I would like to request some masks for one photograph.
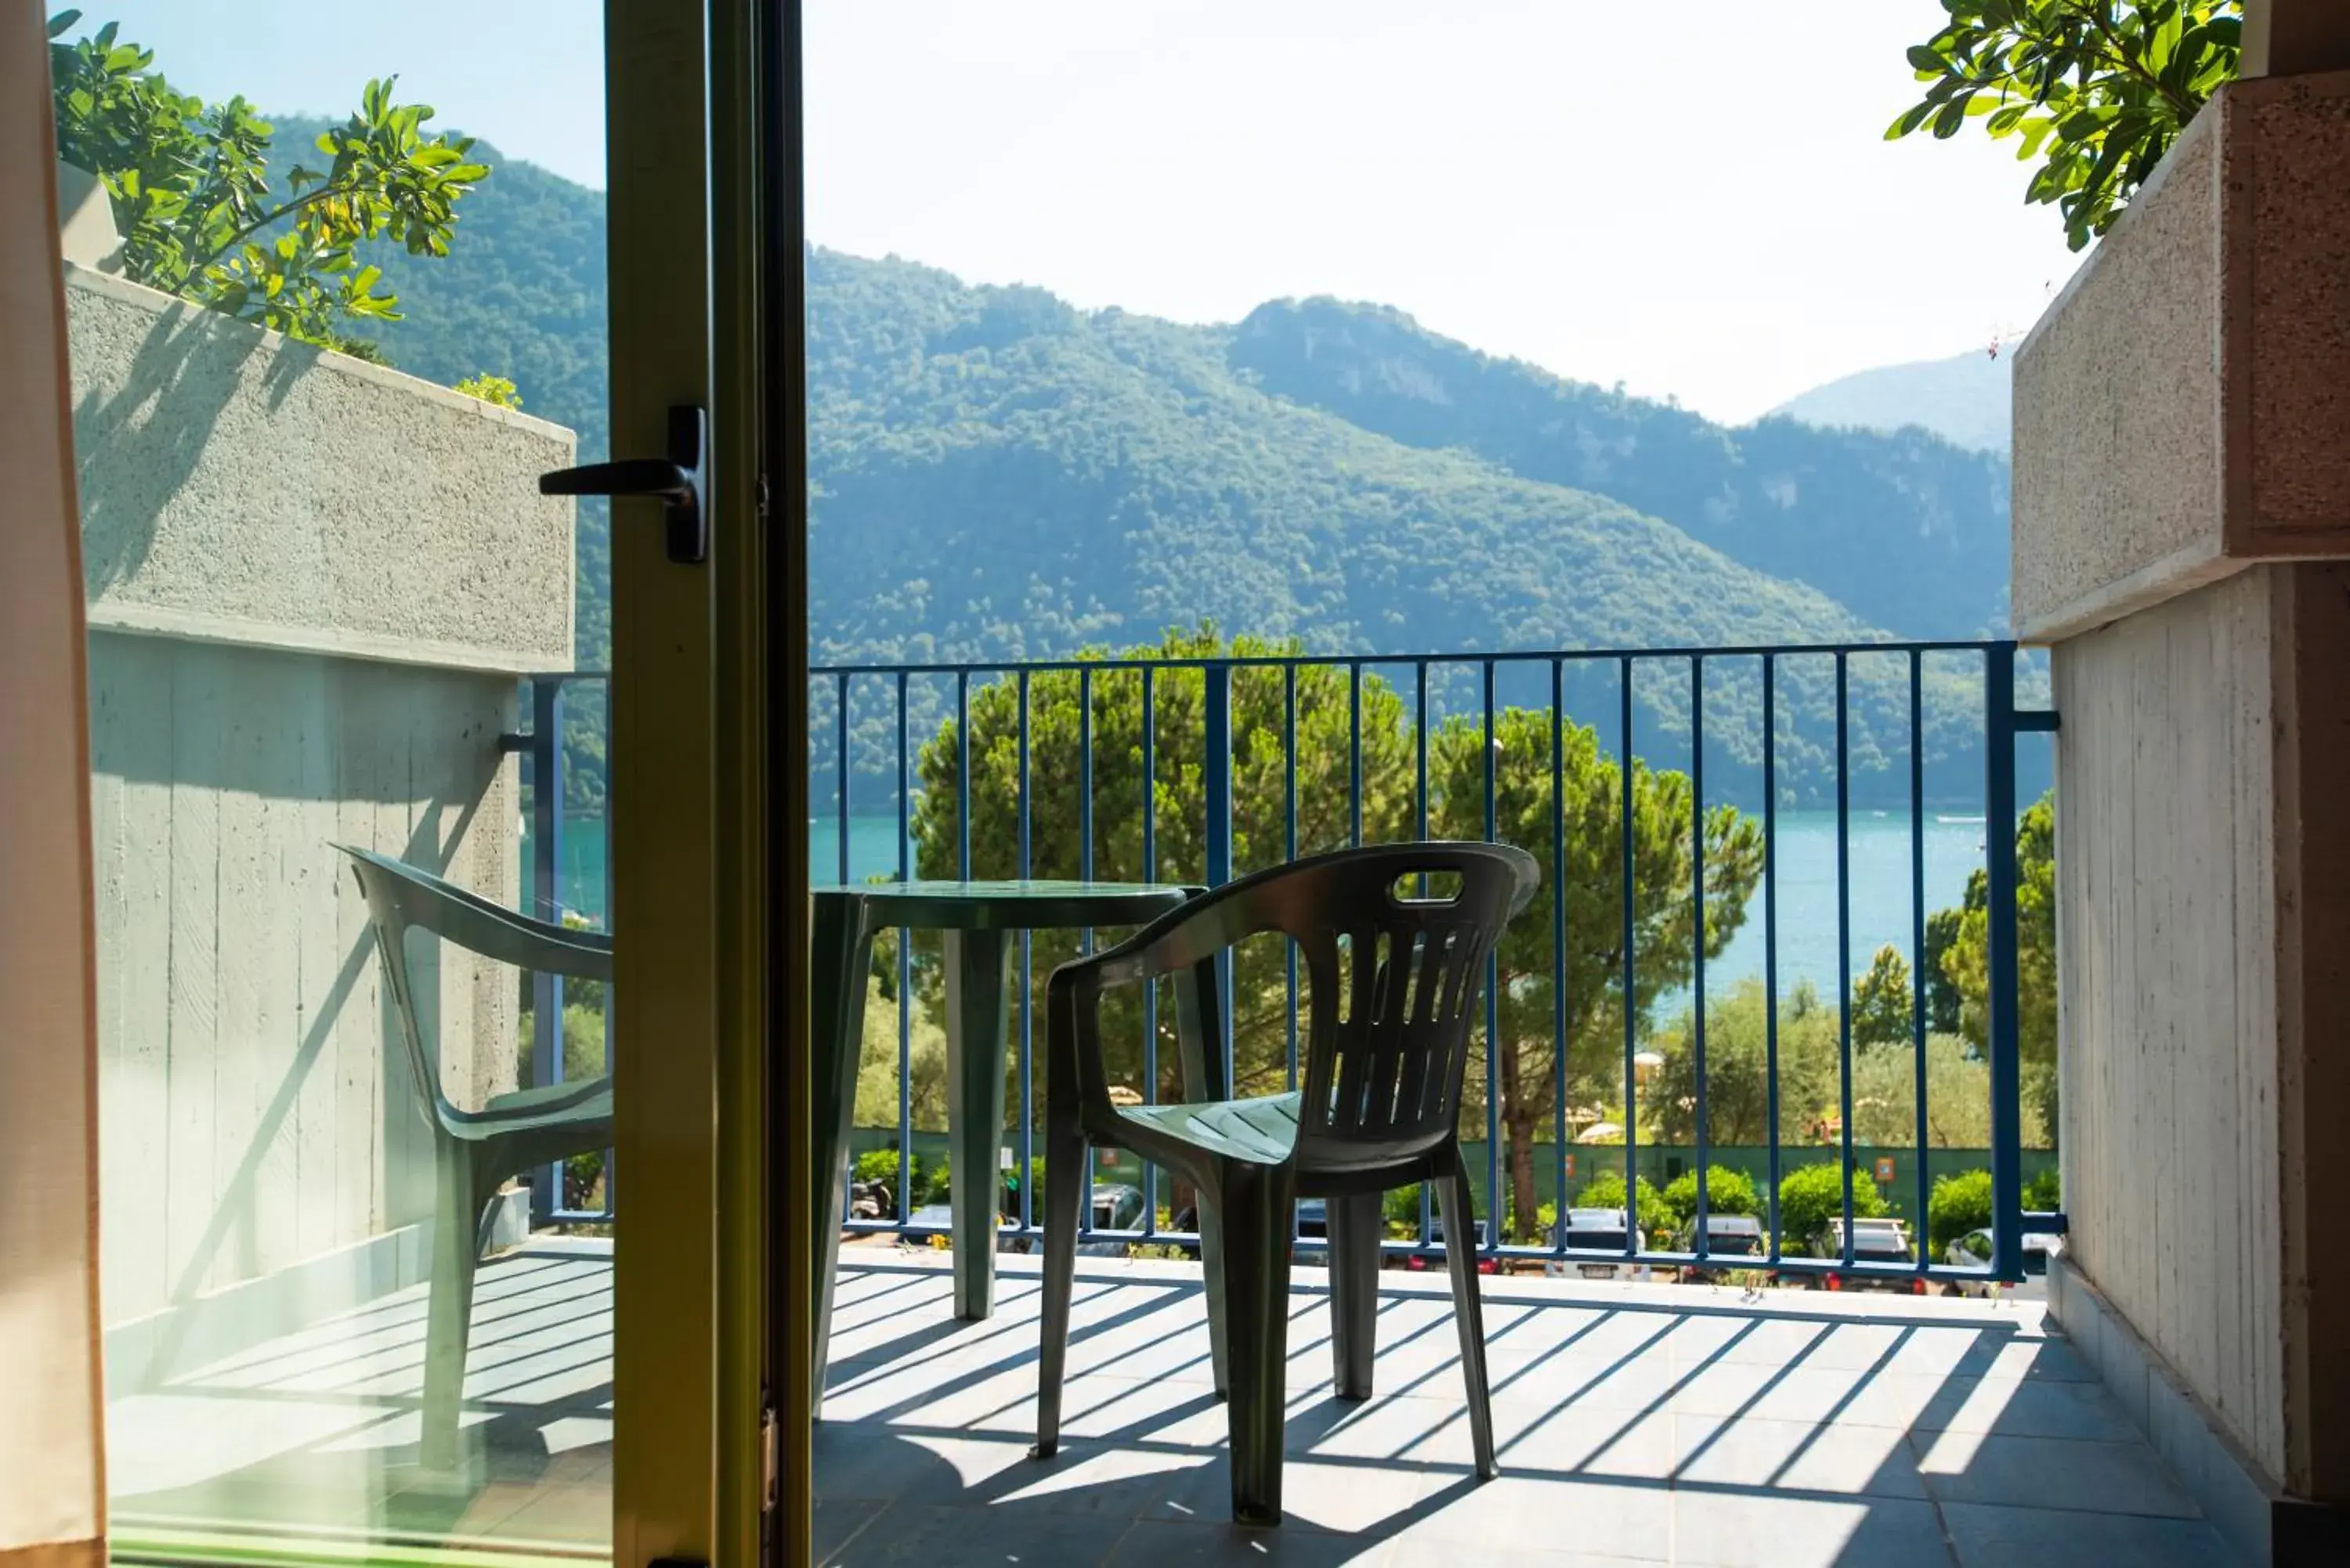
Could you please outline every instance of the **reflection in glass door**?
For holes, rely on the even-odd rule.
[[[272,1550],[307,1559],[454,1545],[561,1557],[610,1553],[614,1244],[624,1203],[612,1143],[609,904],[560,847],[604,838],[603,681],[610,655],[606,503],[540,496],[539,473],[607,456],[606,254],[600,7],[413,5],[400,15],[301,6],[227,27],[209,8],[122,0],[53,24],[76,433],[87,561],[101,1010],[102,1236],[111,1534],[118,1554],[168,1558]]]

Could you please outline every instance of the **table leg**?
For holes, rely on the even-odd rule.
[[[967,1321],[983,1320],[993,1314],[1000,1159],[1005,1107],[1007,971],[1012,946],[1009,931],[984,929],[946,932],[947,1029],[955,1316]]]
[[[870,935],[864,930],[862,915],[850,899],[816,899],[812,917],[810,988],[813,1096],[811,1124],[815,1165],[813,1189],[816,1205],[812,1240],[816,1248],[812,1357],[812,1419],[821,1416],[832,1307],[847,1198],[847,1164],[869,970]]]

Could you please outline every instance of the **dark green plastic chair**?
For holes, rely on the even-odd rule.
[[[435,1140],[436,1192],[425,1358],[421,1460],[428,1469],[449,1469],[460,1458],[459,1420],[475,1271],[487,1237],[491,1202],[506,1179],[578,1154],[608,1150],[613,1137],[612,1080],[602,1075],[491,1096],[478,1112],[458,1107],[444,1094],[435,1049],[421,1019],[404,939],[411,927],[503,964],[608,983],[613,969],[609,937],[530,919],[414,867],[366,849],[338,846],[349,857],[376,935],[383,974],[400,1018],[401,1042],[416,1086],[419,1108]]]
[[[1114,1145],[1176,1172],[1197,1188],[1217,1390],[1229,1399],[1233,1515],[1243,1523],[1279,1522],[1293,1205],[1301,1195],[1328,1199],[1336,1393],[1344,1399],[1370,1396],[1385,1190],[1427,1180],[1439,1195],[1479,1475],[1496,1474],[1485,1369],[1471,1195],[1458,1144],[1458,1105],[1489,954],[1538,883],[1535,861],[1516,847],[1440,842],[1343,850],[1253,875],[1195,899],[1115,949],[1058,967],[1049,981],[1044,1295],[1036,1457],[1056,1451],[1087,1147]],[[1309,985],[1302,1091],[1247,1100],[1226,1099],[1212,977],[1216,958],[1246,938],[1272,931],[1295,940]],[[1177,976],[1185,1037],[1186,1103],[1120,1107],[1110,1101],[1097,1019],[1104,992]]]

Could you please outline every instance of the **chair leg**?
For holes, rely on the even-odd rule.
[[[426,1469],[445,1471],[456,1468],[462,1455],[461,1408],[478,1251],[479,1226],[483,1208],[470,1159],[462,1147],[443,1146],[437,1162],[435,1211],[425,1351],[420,1458]]]
[[[1201,1195],[1222,1207],[1226,1327],[1232,1381],[1228,1406],[1233,1517],[1242,1525],[1273,1525],[1281,1522],[1291,1239],[1295,1186],[1293,1167],[1227,1166],[1215,1193]]]
[[[1480,1286],[1476,1264],[1476,1229],[1468,1172],[1456,1149],[1453,1174],[1437,1183],[1477,1469],[1480,1479],[1490,1480],[1498,1474],[1490,1405]]]
[[[1221,1399],[1231,1397],[1231,1370],[1228,1345],[1230,1317],[1227,1303],[1224,1228],[1219,1207],[1207,1201],[1205,1195],[1195,1193],[1195,1210],[1199,1231],[1211,1345],[1211,1373],[1214,1394]]]
[[[1069,1334],[1078,1231],[1083,1203],[1087,1143],[1078,1125],[1075,1107],[1060,1108],[1074,1094],[1056,1085],[1047,1103],[1045,1196],[1037,1438],[1031,1454],[1038,1459],[1049,1458],[1056,1451]]]
[[[1332,1334],[1336,1396],[1347,1399],[1366,1399],[1372,1395],[1378,1305],[1377,1297],[1384,1228],[1380,1195],[1374,1193],[1330,1199],[1327,1208],[1330,1245]]]

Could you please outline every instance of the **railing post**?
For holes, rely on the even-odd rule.
[[[2002,641],[1986,651],[1986,828],[1988,1044],[1990,1060],[1994,1273],[2012,1282],[2022,1278],[2019,976],[2017,927],[2015,646]]]
[[[1203,777],[1205,802],[1205,880],[1211,888],[1232,880],[1232,781],[1231,719],[1231,665],[1213,661],[1204,667],[1204,742]],[[1225,1055],[1225,1085],[1232,1092],[1232,1028],[1234,1001],[1232,958],[1229,951],[1217,957],[1220,1041],[1207,1044],[1221,1046]]]
[[[558,877],[562,827],[562,680],[550,675],[532,681],[533,712],[529,751],[532,771],[532,823],[531,913],[539,919],[561,921]],[[539,971],[533,975],[532,1073],[535,1086],[561,1081],[564,983],[562,975]],[[563,1203],[561,1162],[555,1162],[533,1174],[530,1204],[533,1226],[545,1227]]]

